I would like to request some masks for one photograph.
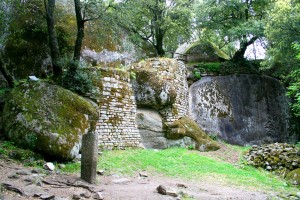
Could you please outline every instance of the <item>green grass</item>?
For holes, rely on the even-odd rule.
[[[20,162],[26,166],[34,166],[38,167],[42,166],[43,161],[43,157],[39,154],[32,151],[28,149],[25,149],[17,147],[13,142],[7,141],[0,141],[0,158],[3,159],[12,159],[16,161]]]
[[[169,149],[160,151],[148,150],[137,150],[115,151],[110,151],[104,152],[103,156],[99,159],[98,168],[103,169],[108,173],[127,174],[131,175],[137,171],[145,170],[150,173],[158,173],[172,177],[179,177],[191,180],[199,180],[203,179],[208,180],[216,180],[220,183],[229,184],[249,188],[258,188],[266,190],[285,190],[289,188],[284,181],[264,171],[260,171],[250,166],[237,166],[224,162],[220,162],[208,157],[200,155],[196,152],[178,148]]]

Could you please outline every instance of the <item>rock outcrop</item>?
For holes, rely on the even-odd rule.
[[[211,151],[218,150],[220,147],[217,142],[211,139],[198,125],[195,121],[191,119],[187,116],[183,116],[185,117],[182,117],[176,121],[168,124],[167,133],[167,138],[174,139],[178,139],[187,136],[195,140],[197,145],[197,147],[195,147],[201,151]]]
[[[138,109],[136,119],[143,146],[148,149],[148,148],[153,149],[162,149],[167,148],[167,141],[163,128],[163,121],[161,117],[157,111],[150,109]]]
[[[28,83],[24,83],[18,87],[12,90],[6,100],[3,113],[4,129],[5,134],[16,144],[35,150],[50,158],[58,160],[69,160],[74,158],[79,152],[82,135],[90,131],[94,131],[98,114],[97,109],[87,100],[70,91],[57,86],[42,82]]]
[[[209,134],[217,135],[221,139],[232,144],[247,145],[277,142],[284,142],[292,138],[289,132],[289,116],[288,100],[285,94],[285,89],[278,80],[267,76],[251,75],[240,75],[238,76],[232,75],[230,76],[205,77],[192,85],[190,89],[190,95],[189,113],[192,119],[194,119],[203,130]]]

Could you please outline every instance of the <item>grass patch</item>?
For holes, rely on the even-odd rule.
[[[26,166],[35,166],[39,167],[43,165],[44,161],[42,156],[28,149],[24,149],[17,147],[19,146],[14,145],[14,143],[10,141],[0,141],[0,158],[3,159],[12,159],[21,163],[25,165]]]
[[[174,148],[160,151],[150,150],[129,150],[123,151],[119,150],[115,151],[108,151],[104,152],[102,157],[99,159],[98,168],[100,169],[104,169],[109,173],[126,174],[131,175],[138,171],[144,170],[152,173],[160,173],[172,177],[179,177],[190,180],[199,180],[201,179],[218,181],[220,183],[228,184],[250,188],[259,188],[265,190],[273,190],[280,191],[287,190],[292,188],[286,185],[284,181],[267,172],[258,170],[252,167],[243,165],[236,166],[232,164],[217,161],[208,157],[199,155],[197,152],[190,151],[180,148]],[[234,147],[240,150],[240,148]]]

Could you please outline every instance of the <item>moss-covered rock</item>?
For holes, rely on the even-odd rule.
[[[3,112],[4,129],[5,133],[12,141],[21,146],[32,149],[41,153],[45,156],[51,159],[62,160],[68,160],[72,159],[78,154],[81,144],[82,135],[95,128],[97,116],[97,109],[90,102],[70,91],[57,86],[42,82],[37,82],[33,83],[24,83],[11,91],[6,101]]]
[[[167,129],[168,129],[167,134],[167,138],[172,139],[177,139],[182,138],[185,136],[191,137],[192,138],[197,142],[199,150],[203,151],[207,151],[218,150],[220,147],[218,143],[210,138],[198,125],[196,122],[187,116],[183,116],[185,117],[182,117],[176,121],[170,124],[168,124]]]
[[[138,107],[146,107],[156,109],[158,110],[174,104],[177,96],[176,85],[174,84],[175,80],[175,74],[177,65],[175,60],[163,58],[159,59],[155,58],[139,62],[139,63],[132,65],[131,69],[135,74],[135,78],[133,81],[133,88]],[[174,66],[173,68],[170,66]]]
[[[287,174],[286,179],[294,185],[300,185],[300,168],[298,168],[292,171]]]

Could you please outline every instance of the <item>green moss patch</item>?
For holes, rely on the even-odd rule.
[[[45,155],[60,160],[65,160],[72,159],[78,152],[82,135],[96,126],[97,113],[96,109],[90,102],[70,91],[57,86],[42,82],[35,83],[24,83],[12,91],[6,101],[3,114],[5,134],[13,141],[17,144],[34,150],[40,152]]]

